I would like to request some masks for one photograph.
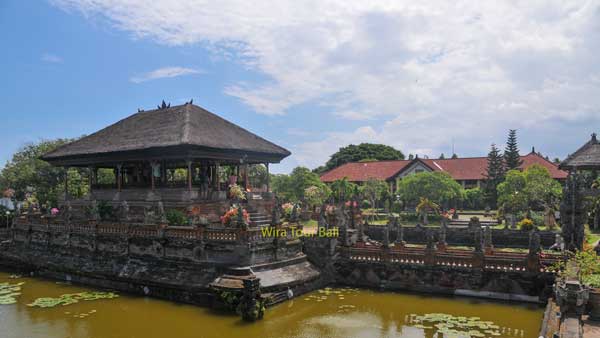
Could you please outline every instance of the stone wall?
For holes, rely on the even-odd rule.
[[[492,229],[492,241],[494,246],[501,248],[505,247],[520,248],[528,248],[529,242],[529,233],[525,231],[504,229]],[[474,246],[474,234],[466,227],[448,227],[446,234],[446,242],[452,246]],[[434,237],[435,241],[439,241],[439,227],[403,227],[404,231],[404,239],[407,243],[420,244],[425,244],[427,241],[427,230],[434,230]],[[374,240],[381,241],[383,237],[384,226],[379,226],[371,225],[364,230],[368,236]],[[550,231],[539,231],[542,248],[549,248],[555,241],[555,233]],[[396,238],[396,230],[390,227],[390,240],[393,242]]]

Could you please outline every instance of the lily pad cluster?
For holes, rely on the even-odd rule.
[[[12,284],[4,282],[5,283],[0,283],[0,305],[8,305],[17,303],[16,297],[21,295],[21,286],[26,283],[22,282],[16,284]]]
[[[65,312],[66,315],[71,315],[75,318],[81,318],[79,319],[85,318],[97,312],[97,310],[93,309],[95,310],[91,310],[88,312],[76,313],[72,314],[71,312]]]
[[[358,289],[348,288],[337,288],[325,287],[327,288],[317,290],[317,294],[313,294],[309,295],[304,298],[305,301],[315,300],[317,302],[321,302],[328,299],[330,297],[337,297],[338,300],[345,300],[345,296],[358,292]]]
[[[37,298],[33,303],[27,304],[27,306],[34,307],[50,308],[61,305],[64,306],[77,303],[80,301],[90,301],[102,299],[111,299],[119,297],[116,293],[110,292],[80,292],[82,293],[66,294],[59,296],[61,297],[55,298],[45,297],[41,298]]]
[[[483,337],[496,337],[501,335],[500,328],[491,321],[484,321],[477,317],[470,317],[454,316],[449,314],[439,313],[431,313],[423,315],[411,314],[411,323],[416,327],[426,329],[435,329],[438,333],[443,334],[445,338],[460,338]]]

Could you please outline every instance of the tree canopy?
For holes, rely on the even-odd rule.
[[[73,141],[69,139],[55,139],[57,140],[42,141],[36,144],[28,144],[16,152],[0,173],[0,191],[9,188],[15,189],[15,198],[18,200],[24,200],[27,195],[31,195],[42,205],[46,205],[52,207],[57,205],[58,197],[64,190],[64,180],[65,170],[60,167],[55,167],[40,159],[40,156],[60,146]],[[79,169],[71,168],[68,173],[69,177],[69,194],[74,197],[81,197],[88,192],[87,173],[84,169]]]
[[[555,208],[562,194],[562,188],[560,184],[552,178],[549,172],[545,167],[538,165],[532,165],[522,172],[518,170],[512,170],[508,171],[505,181],[498,185],[498,203],[508,212],[523,212],[531,208],[537,209],[546,208]]]
[[[319,176],[315,173],[311,172],[308,168],[299,166],[293,169],[292,173],[289,175],[283,174],[273,175],[271,180],[272,184],[272,190],[280,197],[286,200],[296,202],[303,200],[306,189],[312,186],[321,187],[325,185],[325,184],[321,182]]]
[[[353,145],[353,144],[340,148],[337,152],[333,154],[323,167],[317,168],[321,172],[329,170],[349,162],[358,162],[364,160],[401,160],[405,158],[403,153],[401,151],[389,146],[381,144],[362,143],[358,145]]]
[[[397,192],[401,200],[405,203],[418,204],[423,197],[434,203],[440,204],[454,200],[459,200],[463,198],[464,192],[461,186],[448,174],[444,172],[423,172],[407,176],[399,182]]]
[[[377,207],[377,202],[389,197],[390,193],[390,189],[388,185],[385,181],[373,178],[368,179],[362,187],[362,192],[365,197],[370,201],[372,207]]]

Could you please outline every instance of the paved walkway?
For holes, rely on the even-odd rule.
[[[584,320],[583,332],[584,330],[583,338],[599,338],[600,336],[600,321],[592,321],[588,319],[587,320],[587,316],[585,316],[583,322]]]

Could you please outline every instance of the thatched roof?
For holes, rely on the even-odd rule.
[[[248,162],[277,162],[290,155],[289,151],[250,132],[202,108],[187,102],[183,105],[148,111],[141,111],[86,137],[65,145],[45,155],[41,158],[56,165],[79,165],[120,160],[132,160],[154,158],[161,159],[210,158],[235,161],[243,158]]]
[[[598,141],[595,133],[592,135],[590,140],[575,152],[567,157],[560,165],[560,169],[600,169],[600,145]]]

